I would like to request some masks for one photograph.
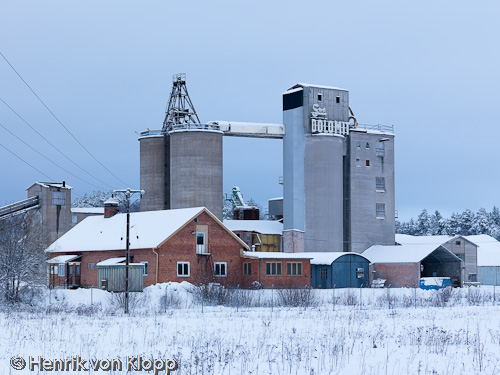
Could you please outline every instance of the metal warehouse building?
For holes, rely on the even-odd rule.
[[[367,287],[369,284],[369,260],[365,257],[356,253],[307,253],[313,257],[311,260],[311,286],[315,288],[354,288]]]

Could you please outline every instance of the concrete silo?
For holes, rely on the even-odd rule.
[[[283,205],[284,221],[284,247],[289,251],[300,252],[325,251],[343,251],[343,212],[344,188],[343,167],[345,151],[344,137],[349,133],[348,91],[336,88],[304,84],[298,84],[283,94],[283,119],[286,130],[284,138],[284,201]]]
[[[173,76],[173,85],[162,130],[142,132],[140,139],[140,157],[141,189],[146,191],[141,201],[141,211],[196,207],[202,206],[206,207],[222,221],[223,191],[223,180],[222,139],[223,135],[218,124],[201,124],[187,91],[184,74],[178,74]]]

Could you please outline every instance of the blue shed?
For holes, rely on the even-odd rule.
[[[369,260],[360,254],[349,252],[346,253],[338,252],[332,253],[307,253],[312,256],[311,263],[311,286],[315,288],[352,288],[367,287],[369,284]]]

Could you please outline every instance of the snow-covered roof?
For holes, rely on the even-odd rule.
[[[431,243],[420,243],[418,244],[406,244],[399,246],[393,246],[375,245],[364,251],[362,255],[368,259],[372,263],[415,263],[419,262],[425,258],[435,250],[439,248],[447,252],[456,259],[460,259],[439,244]]]
[[[473,241],[472,237],[476,236],[469,236],[457,235],[453,236],[445,235],[421,236],[417,236],[402,234],[396,234],[396,242],[400,244],[444,244],[453,240],[457,238],[462,238],[470,242],[475,245],[479,245]]]
[[[82,255],[60,255],[48,260],[47,263],[52,264],[57,264],[66,263],[71,261],[75,259],[80,257]]]
[[[118,257],[116,258],[111,258],[97,263],[96,266],[108,266],[117,265],[125,261],[126,259],[126,257]]]
[[[101,216],[90,216],[86,218],[49,246],[45,251],[54,252],[93,251],[126,249],[126,214],[117,214],[108,218]],[[166,210],[158,211],[136,212],[130,214],[130,249],[156,248],[189,221],[199,214],[204,210],[217,221],[219,220],[204,207]],[[243,248],[249,248],[246,244],[228,230],[234,238],[238,240]]]
[[[477,252],[477,260],[478,266],[500,266],[500,242],[494,238],[486,234],[478,235],[465,236],[479,246]]]
[[[30,188],[35,185],[39,185],[46,188],[53,187],[55,188],[72,189],[72,187],[66,184],[63,187],[63,183],[49,182],[36,182],[32,184],[25,190],[31,189]]]
[[[226,227],[232,231],[243,231],[254,232],[262,234],[277,234],[281,235],[283,231],[283,223],[277,221],[263,220],[224,220],[223,222]]]
[[[305,83],[297,83],[296,85],[292,86],[291,90],[296,88],[296,86],[309,87],[313,87],[323,89],[331,89],[336,90],[349,91],[346,89],[337,87],[320,85]]]
[[[283,200],[283,197],[278,197],[274,198],[268,199],[268,201],[274,201]]]
[[[314,257],[309,253],[294,253],[272,252],[252,252],[247,251],[243,252],[243,257],[248,257],[260,259],[311,259]]]
[[[352,254],[360,256],[368,260],[364,255],[365,254],[360,254],[352,252],[316,252],[312,253],[307,253],[313,256],[312,261],[311,259],[311,264],[316,265],[331,265],[334,261],[343,256]]]
[[[71,210],[72,213],[76,213],[93,214],[104,214],[104,207],[72,207]]]
[[[262,259],[310,259],[310,263],[313,265],[330,265],[337,259],[345,255],[353,254],[366,258],[364,254],[360,254],[351,252],[310,252],[294,253],[272,252],[244,252],[244,256]]]

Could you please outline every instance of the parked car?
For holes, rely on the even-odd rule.
[[[436,290],[452,286],[451,278],[449,277],[424,277],[420,279],[420,283],[419,284],[421,289],[428,290]]]

